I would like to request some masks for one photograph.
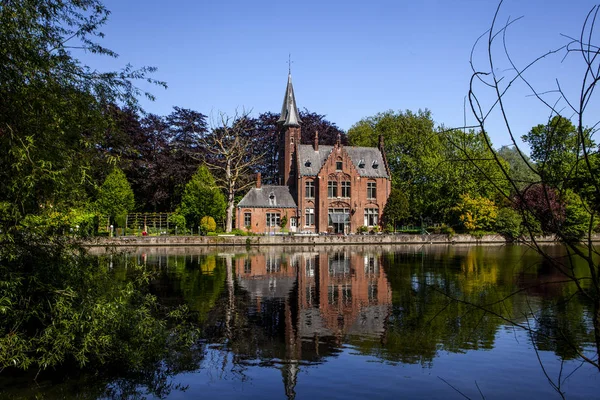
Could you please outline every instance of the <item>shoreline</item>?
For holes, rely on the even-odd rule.
[[[96,237],[82,242],[83,247],[105,247],[109,246],[122,247],[129,247],[210,246],[236,247],[245,246],[312,246],[335,245],[343,246],[352,245],[368,245],[437,244],[469,244],[476,245],[487,244],[496,245],[517,244],[525,242],[510,242],[500,235],[485,235],[481,237],[476,237],[466,234],[453,235],[439,234],[420,235],[408,234],[382,235],[355,235],[339,236],[335,235],[295,236],[233,236],[229,235],[215,236],[126,236],[109,238],[105,237]],[[539,243],[560,243],[553,235],[536,238]],[[592,242],[600,242],[600,235],[593,235]]]

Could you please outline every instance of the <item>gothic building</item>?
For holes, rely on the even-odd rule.
[[[279,169],[281,185],[262,185],[260,173],[257,177],[256,187],[251,189],[238,204],[236,221],[237,228],[257,233],[281,232],[281,224],[285,222],[284,229],[290,232],[331,233],[355,233],[360,226],[374,227],[379,226],[382,212],[391,190],[391,180],[381,137],[378,147],[343,146],[339,137],[335,145],[319,145],[318,132],[314,132],[314,144],[300,144],[302,122],[299,115],[290,74],[288,80],[279,121]]]

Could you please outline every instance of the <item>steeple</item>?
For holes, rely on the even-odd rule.
[[[302,121],[300,119],[295,99],[292,82],[291,73],[289,71],[287,85],[282,107],[281,112],[280,119],[276,122],[283,123],[283,126],[299,126]]]

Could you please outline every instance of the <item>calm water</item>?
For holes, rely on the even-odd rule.
[[[99,383],[85,376],[65,381],[40,382],[37,388],[25,388],[29,383],[13,382],[5,394],[19,396],[42,394],[48,397],[138,397],[175,399],[188,398],[386,398],[512,398],[516,399],[561,398],[548,381],[557,382],[567,398],[600,398],[600,372],[577,358],[577,351],[595,358],[590,306],[576,296],[573,284],[558,284],[563,278],[535,253],[519,246],[488,247],[432,246],[355,247],[357,246],[299,249],[267,248],[211,251],[199,248],[150,248],[102,257],[114,269],[115,279],[127,279],[127,270],[139,264],[154,272],[149,289],[166,305],[187,304],[197,318],[202,339],[191,346],[189,353],[176,354],[156,366],[152,376],[159,376],[158,382],[123,378]],[[543,333],[531,334],[494,315],[500,314],[523,326],[529,325]],[[549,341],[546,335],[568,337],[569,343]],[[548,249],[557,256],[563,253],[559,246]],[[486,305],[487,313],[473,305]]]

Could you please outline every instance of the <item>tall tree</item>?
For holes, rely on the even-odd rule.
[[[225,198],[209,169],[205,166],[200,166],[190,181],[186,184],[180,207],[180,212],[186,219],[187,226],[193,227],[199,225],[202,218],[208,216],[222,224],[225,214],[226,205]]]
[[[233,219],[236,194],[253,185],[252,172],[252,167],[262,162],[266,149],[260,152],[260,143],[254,141],[251,133],[255,127],[254,121],[250,119],[244,114],[231,117],[221,113],[219,125],[213,128],[210,134],[201,140],[205,150],[205,164],[214,171],[217,184],[225,191],[227,203],[225,227],[226,232],[230,232],[233,228]]]
[[[109,12],[99,0],[66,1],[52,0],[43,1],[25,0],[3,3],[0,9],[0,59],[9,61],[0,63],[0,148],[7,149],[0,154],[0,200],[17,204],[23,213],[38,212],[40,204],[48,203],[56,207],[80,202],[86,198],[82,183],[94,184],[90,179],[90,160],[95,151],[94,146],[111,120],[107,112],[109,105],[120,103],[135,107],[140,91],[132,81],[138,78],[145,79],[152,68],[133,69],[129,66],[120,71],[103,73],[91,69],[72,57],[78,49],[115,57],[115,53],[94,42],[102,35],[99,29],[105,22]]]
[[[99,190],[98,197],[96,204],[99,212],[110,217],[111,221],[115,221],[116,218],[123,216],[132,211],[135,208],[134,195],[132,190],[123,171],[118,168],[114,168],[112,172],[108,175]]]

